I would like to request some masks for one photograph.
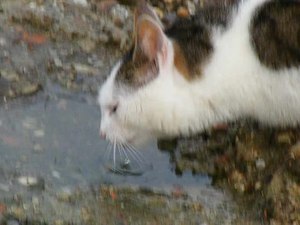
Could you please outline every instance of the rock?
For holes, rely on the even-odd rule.
[[[230,174],[229,179],[230,181],[233,185],[234,189],[238,191],[240,193],[244,193],[246,190],[246,181],[245,177],[242,173],[237,170],[235,170]]]
[[[10,190],[10,189],[9,185],[1,183],[0,184],[0,191],[7,192],[11,191]]]
[[[79,40],[78,43],[82,50],[86,52],[86,53],[90,53],[91,52],[95,49],[96,45],[95,41],[94,41],[90,39],[81,39],[83,40]]]
[[[19,76],[15,71],[7,69],[0,69],[0,73],[1,77],[10,82],[14,82],[19,81]]]
[[[7,45],[7,42],[5,38],[1,37],[0,38],[0,46],[3,47]]]
[[[124,6],[117,4],[111,8],[110,13],[113,23],[118,26],[121,27],[123,26],[129,16],[129,14],[128,10]]]
[[[42,87],[38,84],[34,84],[28,83],[29,84],[25,84],[25,86],[23,86],[21,90],[21,94],[26,96],[27,95],[32,95],[39,91],[41,88]]]
[[[57,52],[55,50],[51,49],[49,51],[50,56],[51,56],[54,63],[54,66],[57,68],[62,68],[63,66],[62,62],[58,56]]]
[[[291,158],[296,160],[300,160],[300,143],[299,141],[296,145],[292,146],[292,148],[290,150],[290,156]]]
[[[41,153],[43,151],[43,147],[39,144],[35,144],[33,147],[33,151],[36,153]]]
[[[258,170],[262,170],[265,169],[266,165],[265,161],[263,160],[265,159],[260,158],[256,160],[255,163],[256,167]]]
[[[86,6],[84,7],[88,6],[88,2],[85,0],[72,0],[73,3],[76,4],[83,6]]]
[[[293,138],[291,133],[289,132],[282,132],[278,134],[277,138],[277,142],[280,144],[291,144],[292,142],[292,138]]]
[[[52,176],[55,178],[60,179],[61,177],[59,172],[54,170],[52,172]]]
[[[40,138],[45,136],[45,133],[43,129],[36,129],[38,130],[34,130],[33,134],[35,137],[39,137]]]
[[[64,202],[70,202],[71,200],[72,195],[72,191],[68,188],[66,187],[60,192],[56,194],[58,195],[56,195],[58,200]]]
[[[44,190],[45,188],[45,182],[43,178],[36,177],[32,176],[22,176],[17,179],[20,184],[26,187],[32,188],[35,189]]]
[[[99,74],[99,71],[93,67],[91,67],[91,66],[79,63],[74,63],[70,66],[77,72],[75,73],[78,73],[90,75],[95,75]]]
[[[154,10],[158,17],[161,19],[164,17],[164,13],[160,8],[156,7],[154,7]]]
[[[180,6],[177,10],[177,15],[182,18],[185,18],[190,16],[188,9],[182,6]]]

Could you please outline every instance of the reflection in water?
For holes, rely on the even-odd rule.
[[[0,109],[0,152],[1,156],[0,163],[7,176],[0,175],[0,183],[10,185],[13,190],[13,182],[9,182],[5,177],[9,176],[12,180],[17,176],[35,176],[44,178],[47,187],[55,190],[64,186],[73,187],[94,185],[104,183],[119,185],[135,185],[166,190],[176,186],[180,186],[188,191],[193,190],[213,189],[209,186],[210,178],[206,176],[194,176],[189,172],[180,177],[176,176],[170,163],[168,153],[157,150],[156,143],[138,151],[128,148],[126,152],[121,146],[110,146],[107,151],[107,143],[98,137],[99,117],[100,113],[97,105],[90,101],[76,101],[76,97],[72,99],[62,98],[52,98],[47,101],[46,108],[44,99],[35,100],[35,104],[26,104],[14,103]],[[138,176],[123,176],[125,175],[140,175]]]

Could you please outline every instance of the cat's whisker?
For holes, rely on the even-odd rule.
[[[126,143],[127,147],[134,153],[141,162],[146,162],[146,161],[141,153],[133,146],[128,143]]]
[[[112,144],[109,142],[106,147],[105,153],[104,156],[104,158],[107,162],[108,161],[110,160],[110,154],[112,150]]]
[[[126,150],[126,146],[122,143],[121,142],[122,149],[124,153],[125,156],[126,157],[124,158],[129,160],[128,154],[127,154]]]
[[[131,147],[127,145],[126,147],[126,151],[127,150],[129,155],[133,156],[132,157],[141,168],[142,166],[142,164],[146,161],[136,152],[138,151],[131,148]]]
[[[116,139],[114,139],[113,146],[113,168],[115,171],[116,167]]]

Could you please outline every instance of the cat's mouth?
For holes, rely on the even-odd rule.
[[[109,142],[108,146],[107,146],[104,158],[105,160],[105,166],[109,171],[120,174],[125,175],[141,175],[150,168],[150,166],[144,158],[140,151],[128,142],[127,143],[123,143],[115,141],[111,142]]]

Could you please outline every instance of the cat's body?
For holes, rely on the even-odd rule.
[[[115,66],[110,76],[101,89],[99,97],[102,112],[101,133],[113,142],[129,142],[137,144],[151,137],[155,138],[168,136],[187,135],[202,131],[218,123],[235,120],[244,117],[253,118],[262,123],[274,126],[292,126],[300,123],[300,1],[291,1],[247,0],[228,9],[222,8],[218,9],[212,8],[201,11],[194,18],[178,21],[170,28],[164,32],[156,16],[146,5],[141,6],[136,15],[136,33],[134,50]]]

